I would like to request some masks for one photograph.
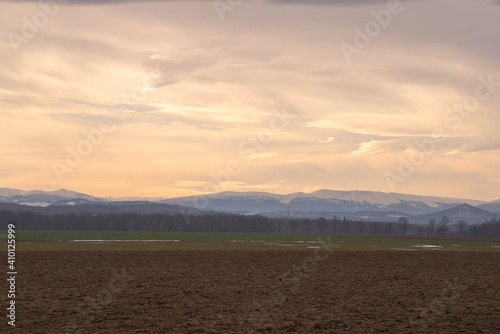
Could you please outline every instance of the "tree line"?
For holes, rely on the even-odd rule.
[[[5,230],[8,223],[15,222],[17,230],[37,230],[96,231],[174,231],[199,232],[267,233],[316,234],[369,235],[395,235],[440,236],[500,237],[500,220],[496,217],[490,221],[474,225],[469,225],[463,220],[452,223],[448,217],[444,216],[439,220],[431,219],[426,225],[410,224],[406,217],[402,217],[392,222],[381,222],[359,221],[339,217],[311,219],[305,218],[298,219],[272,218],[258,215],[216,214],[193,215],[185,214],[155,214],[115,213],[99,214],[77,213],[53,215],[34,212],[3,210],[0,213],[0,229]]]

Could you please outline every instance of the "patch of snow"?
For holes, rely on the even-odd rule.
[[[263,244],[270,245],[281,246],[296,247],[297,245],[290,244],[278,243],[265,243]]]
[[[93,240],[69,240],[72,242],[180,242],[180,240],[106,240],[97,239]]]
[[[438,245],[414,245],[411,247],[427,248],[442,248],[442,246]]]
[[[17,204],[29,206],[43,207],[47,207],[52,203],[44,202],[21,202],[13,201]]]
[[[15,189],[4,188],[0,188],[0,196],[8,198],[11,197],[20,195],[24,192],[23,191]]]

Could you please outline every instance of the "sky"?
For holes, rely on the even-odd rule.
[[[39,1],[0,1],[0,153],[0,187],[33,190],[69,189],[98,196],[176,197],[225,191],[310,192],[321,189],[378,191],[491,200],[500,198],[500,67],[500,1],[485,0],[432,0],[391,2],[375,0],[250,0],[204,1],[66,0],[37,2]]]

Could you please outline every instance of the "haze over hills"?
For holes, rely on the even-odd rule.
[[[491,220],[495,215],[487,211],[477,207],[472,206],[468,204],[461,204],[461,205],[448,209],[441,211],[423,215],[414,216],[409,219],[412,223],[419,224],[423,224],[427,223],[430,219],[434,219],[438,222],[444,214],[449,218],[451,222],[455,222],[461,220],[465,221],[472,224],[479,223]]]
[[[101,202],[105,200],[96,197],[64,189],[53,191],[42,191],[38,190],[30,191],[25,191],[16,189],[4,188],[0,188],[0,203],[13,203],[22,205],[39,206],[44,207],[56,202],[71,199],[78,199],[96,202]]]
[[[464,199],[430,196],[425,196],[367,191],[344,191],[320,190],[309,194],[301,192],[283,195],[264,192],[224,192],[213,194],[157,200],[157,198],[143,201],[125,201],[109,198],[101,198],[64,189],[55,191],[25,191],[14,189],[0,188],[0,208],[5,209],[10,207],[6,204],[28,205],[34,208],[20,207],[24,210],[40,212],[48,211],[53,212],[126,212],[149,213],[183,213],[196,214],[209,211],[244,214],[259,214],[271,217],[314,218],[324,217],[329,218],[336,216],[354,220],[393,221],[404,215],[413,223],[424,223],[433,218],[438,219],[443,215],[447,215],[453,220],[465,220],[471,224],[491,219],[495,213],[500,212],[500,201],[489,202],[471,199]],[[35,207],[47,207],[51,210],[40,210]]]
[[[475,206],[488,205],[493,209],[497,208],[500,213],[500,205],[495,206],[499,203],[468,199],[463,199],[429,196],[423,196],[393,193],[388,193],[369,191],[342,191],[320,190],[309,194],[300,192],[286,195],[281,195],[262,192],[223,192],[215,194],[166,199],[160,202],[210,209],[217,211],[247,213],[261,213],[290,210],[295,211],[316,212],[320,211],[333,212],[382,211],[397,211],[412,215],[426,214],[451,208],[464,203]]]

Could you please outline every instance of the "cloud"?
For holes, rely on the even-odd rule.
[[[140,104],[129,104],[127,103],[115,105],[115,106],[99,104],[78,100],[69,99],[63,98],[58,99],[63,102],[66,102],[81,105],[88,106],[94,108],[101,109],[105,109],[115,111],[129,111],[144,112],[148,112],[157,111],[159,108],[148,105]]]
[[[303,162],[320,161],[325,159],[306,158],[302,159],[297,159],[286,161],[286,163],[299,163]]]
[[[337,6],[352,7],[376,5],[383,4],[387,4],[389,0],[268,0],[264,0],[266,3],[284,5],[295,5],[318,6]],[[69,1],[66,5],[74,5],[78,6],[89,5],[113,5],[131,3],[165,2],[166,3],[185,2],[189,1],[192,2],[213,3],[213,0],[66,0]],[[5,0],[7,1],[20,3],[21,2],[39,2],[39,0]],[[399,0],[399,2],[422,1],[426,1],[424,0]],[[262,0],[244,0],[247,2],[258,2]],[[493,0],[493,4],[499,4],[499,0]]]
[[[181,2],[187,0],[143,0],[145,1],[137,0],[63,0],[69,2],[63,5],[110,5],[114,4],[133,3],[161,2]],[[20,3],[21,2],[40,2],[37,0],[7,0],[7,1]],[[208,0],[189,0],[187,1],[200,2],[208,2]]]
[[[124,104],[115,106],[92,103],[84,101],[61,98],[58,101],[79,105],[91,107],[91,108],[109,111],[109,113],[94,114],[82,112],[81,113],[71,112],[66,112],[50,113],[47,116],[55,120],[62,121],[67,123],[84,124],[88,126],[94,126],[99,123],[104,119],[111,120],[114,124],[133,123],[163,125],[184,125],[190,127],[195,127],[202,130],[223,130],[222,124],[208,123],[205,115],[194,108],[173,106],[138,104]]]
[[[270,3],[283,4],[306,5],[312,6],[314,5],[319,6],[317,5],[324,6],[344,6],[348,7],[367,6],[372,5],[387,4],[389,0],[269,0],[266,2]],[[399,2],[421,1],[423,0],[399,0]]]
[[[335,137],[327,137],[326,139],[318,141],[318,143],[326,143],[333,142],[335,139]]]
[[[382,136],[392,136],[423,135],[429,134],[433,127],[426,127],[424,119],[419,119],[414,115],[398,115],[393,113],[379,114],[363,113],[359,112],[357,113],[338,113],[325,119],[319,119],[306,124],[306,127],[328,129],[347,129],[351,132],[360,134]]]
[[[142,63],[146,71],[151,74],[151,78],[150,83],[155,87],[161,87],[175,84],[184,79],[191,79],[197,75],[195,74],[205,72],[210,67],[214,65],[210,60],[214,53],[206,53],[203,55],[192,54],[186,60],[186,55],[176,54],[178,55],[154,55]]]
[[[445,155],[451,155],[463,153],[468,153],[488,151],[495,151],[500,150],[500,137],[495,139],[491,139],[479,140],[463,145],[459,148],[449,152]]]
[[[370,1],[244,0],[243,5],[225,13],[225,22],[220,21],[211,1],[96,1],[74,0],[73,5],[65,7],[16,54],[7,48],[0,48],[0,105],[1,115],[0,148],[9,158],[0,168],[0,182],[6,186],[30,188],[42,182],[59,187],[50,167],[53,161],[64,161],[67,146],[74,147],[85,138],[81,133],[97,126],[102,118],[116,119],[127,115],[83,163],[65,178],[63,187],[103,195],[122,195],[123,191],[91,185],[130,182],[129,195],[149,193],[155,196],[193,195],[190,187],[210,178],[208,173],[225,169],[227,161],[244,159],[238,148],[243,141],[260,147],[258,138],[274,132],[273,141],[232,181],[259,189],[286,179],[286,186],[277,189],[284,192],[297,191],[306,187],[387,189],[383,173],[387,170],[397,171],[400,155],[418,150],[414,140],[428,140],[436,127],[444,129],[447,141],[436,146],[435,152],[398,191],[426,193],[437,191],[444,195],[457,189],[487,197],[498,190],[485,180],[497,179],[500,166],[495,138],[486,138],[485,134],[496,134],[500,125],[497,111],[500,100],[500,89],[458,126],[443,119],[445,112],[474,93],[479,77],[493,73],[496,83],[500,78],[497,63],[499,56],[497,10],[486,0],[474,5],[468,0],[456,0],[453,17],[449,18],[449,1],[422,1],[403,12],[347,64],[339,48],[340,41],[354,43],[356,25],[362,28],[371,18],[369,5],[386,6],[388,0]],[[22,17],[30,19],[39,7],[33,2],[8,1],[9,12],[0,19],[1,31],[22,33]],[[271,131],[270,123],[273,113],[285,105],[293,117],[283,130]],[[113,112],[112,105],[116,101],[132,101],[134,112]],[[450,163],[458,166],[454,175],[446,172]],[[444,155],[452,151],[478,153]]]
[[[64,112],[60,113],[51,113],[46,116],[56,121],[67,123],[83,125],[90,127],[98,125],[105,119],[109,120],[114,124],[120,124],[124,121],[118,118],[112,118],[106,117],[102,115],[88,114],[81,114],[73,113]]]
[[[361,142],[356,150],[350,152],[350,156],[357,156],[371,154],[383,153],[388,151],[392,151],[400,153],[410,148],[416,149],[415,142],[415,138],[409,137],[403,137],[401,138],[384,138],[372,140],[366,140]]]
[[[186,180],[184,181],[177,181],[172,184],[174,187],[187,188],[202,187],[209,182],[205,181],[194,181]]]
[[[152,59],[149,59],[143,62],[143,66],[147,72],[151,73],[150,81],[148,79],[148,84],[153,87],[157,88],[170,85],[173,85],[179,82],[179,78],[173,75],[172,70],[175,66],[164,64],[160,61],[156,61]]]

